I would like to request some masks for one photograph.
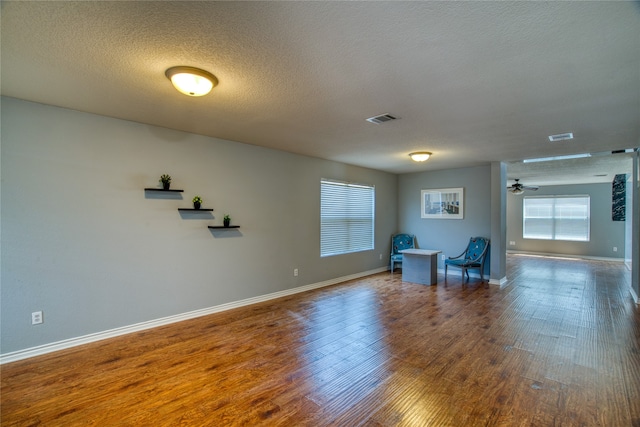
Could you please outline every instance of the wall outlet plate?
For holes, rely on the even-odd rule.
[[[32,325],[41,324],[43,323],[43,315],[42,311],[37,311],[32,313]]]

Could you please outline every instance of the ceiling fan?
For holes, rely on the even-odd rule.
[[[535,191],[539,189],[539,187],[537,186],[529,186],[519,183],[519,179],[515,179],[515,183],[511,186],[507,187],[508,191],[509,191],[514,194],[517,195],[523,194],[524,190],[528,190]]]

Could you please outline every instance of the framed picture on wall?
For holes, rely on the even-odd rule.
[[[464,188],[448,188],[446,189],[427,189],[421,190],[421,218],[436,219],[463,219],[464,209]]]

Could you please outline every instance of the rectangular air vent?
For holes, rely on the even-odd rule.
[[[626,148],[628,149],[615,150],[611,151],[611,154],[631,153],[638,150],[637,148]]]
[[[569,132],[569,133],[558,134],[556,135],[552,135],[548,137],[550,142],[555,142],[565,140],[569,140],[574,138],[573,133]]]
[[[394,120],[398,119],[397,118],[387,113],[384,114],[372,117],[365,119],[368,121],[375,124],[379,124]]]

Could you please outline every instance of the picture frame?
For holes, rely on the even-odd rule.
[[[458,188],[432,189],[425,189],[421,190],[421,218],[430,219],[464,219],[464,188],[460,187]]]

